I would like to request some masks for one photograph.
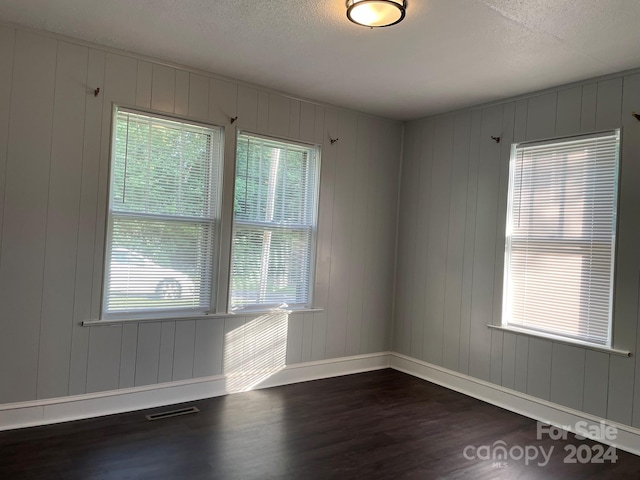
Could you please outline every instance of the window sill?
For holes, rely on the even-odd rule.
[[[628,357],[632,355],[630,351],[622,350],[600,345],[574,340],[551,334],[547,334],[540,332],[536,332],[515,327],[507,327],[500,325],[496,325],[488,324],[487,327],[491,329],[498,330],[510,333],[525,335],[527,336],[541,338],[559,343],[583,348],[619,356]]]
[[[272,314],[280,312],[286,312],[287,314],[308,313],[313,313],[322,312],[323,308],[308,308],[304,309],[269,310],[257,311],[243,311],[223,313],[217,313],[183,316],[168,316],[156,317],[134,318],[125,318],[98,320],[83,321],[81,325],[87,327],[96,326],[118,325],[133,323],[140,323],[177,321],[200,320],[216,319],[245,316],[251,316]]]

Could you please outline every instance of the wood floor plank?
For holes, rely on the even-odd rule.
[[[594,442],[577,440],[569,434],[567,440],[536,439],[537,430],[535,421],[394,370],[377,371],[236,394],[189,403],[200,409],[199,413],[150,422],[145,419],[146,414],[175,408],[169,407],[0,433],[0,479],[152,479],[157,480],[180,479],[399,479],[469,478],[474,479],[614,479],[638,478],[640,474],[640,457],[620,451],[616,463],[564,463],[566,445],[594,447]],[[533,446],[553,451],[547,465],[540,466],[534,461],[508,459],[498,465],[494,461],[464,458],[465,447],[491,446],[500,440],[509,448]],[[467,457],[476,451],[468,448]]]

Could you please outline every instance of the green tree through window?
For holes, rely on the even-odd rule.
[[[222,136],[221,129],[172,120],[117,108],[114,117],[114,134],[112,152],[109,211],[103,316],[142,315],[167,310],[175,314],[175,310],[208,311],[211,306],[215,246],[217,242]]]
[[[238,136],[236,162],[236,171],[230,299],[231,309],[286,305],[290,307],[309,306],[311,299],[310,291],[317,203],[318,149],[315,147],[265,138],[240,132]]]

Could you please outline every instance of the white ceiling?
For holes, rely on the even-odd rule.
[[[400,24],[390,28],[368,29],[354,25],[345,18],[345,0],[1,0],[0,20],[45,30],[194,67],[315,100],[398,119],[411,119],[640,66],[640,0],[408,0],[407,18]]]

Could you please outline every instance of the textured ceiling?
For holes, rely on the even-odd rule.
[[[408,0],[407,18],[401,24],[385,29],[368,29],[354,25],[345,18],[345,0],[1,0],[0,20],[45,30],[194,67],[312,99],[398,119],[411,119],[640,66],[640,0]]]

